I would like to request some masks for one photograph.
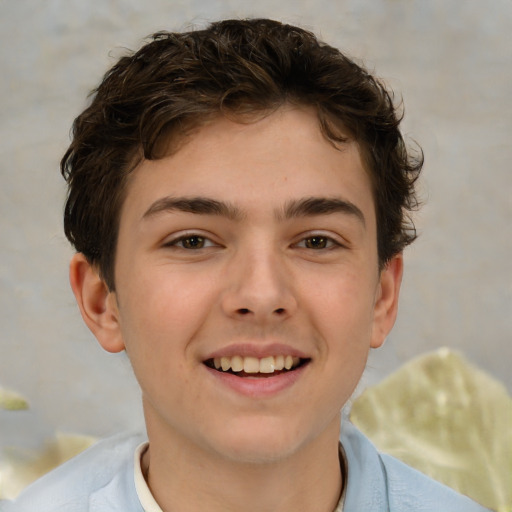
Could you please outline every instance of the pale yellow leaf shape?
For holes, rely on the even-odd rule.
[[[8,448],[4,450],[4,456],[0,464],[0,499],[13,499],[29,484],[52,469],[81,452],[97,441],[94,437],[57,433],[56,438],[46,443],[43,449],[37,451],[23,450],[19,448]]]
[[[353,404],[350,417],[353,423],[368,436],[381,451],[392,455],[424,473],[466,495],[485,506],[500,512],[512,512],[512,399],[503,385],[465,360],[462,356],[447,349],[441,349],[410,362],[379,384],[366,390]]]
[[[17,393],[13,391],[2,388],[0,388],[0,409],[9,410],[17,410],[28,409],[28,402],[22,396]]]

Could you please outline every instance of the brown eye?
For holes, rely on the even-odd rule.
[[[306,239],[305,240],[305,247],[309,249],[324,249],[327,247],[330,240],[326,237],[320,236],[314,236]]]
[[[186,249],[200,249],[204,247],[205,245],[205,238],[198,236],[190,236],[188,237],[183,238],[178,242],[181,242],[182,247]]]
[[[169,241],[163,244],[163,247],[170,249],[187,250],[191,251],[211,248],[219,246],[209,238],[201,235],[202,234],[189,233],[191,234],[185,234]]]

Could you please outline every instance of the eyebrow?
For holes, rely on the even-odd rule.
[[[335,213],[344,213],[353,216],[366,225],[364,214],[360,208],[350,201],[338,198],[311,197],[302,199],[290,201],[284,206],[283,217],[289,219],[300,217],[323,215],[327,215]]]
[[[233,220],[238,220],[242,218],[242,212],[235,206],[228,203],[215,200],[210,198],[200,197],[179,197],[177,198],[168,196],[157,200],[153,203],[143,215],[143,219],[152,217],[160,213],[177,211],[202,215],[212,215],[223,216]]]
[[[152,217],[160,213],[177,211],[201,215],[211,215],[222,216],[232,220],[240,220],[245,216],[239,208],[232,204],[205,197],[174,197],[168,196],[159,199],[153,203],[143,215],[143,219]],[[290,219],[294,218],[342,213],[354,216],[365,225],[365,217],[361,210],[352,202],[338,198],[310,197],[291,201],[285,204],[282,212],[276,211],[276,218],[281,219]]]

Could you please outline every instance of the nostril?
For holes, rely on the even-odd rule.
[[[281,315],[285,313],[285,309],[283,308],[279,308],[275,310],[275,313],[279,315]]]
[[[242,315],[246,315],[250,313],[250,310],[246,308],[240,308],[238,311],[238,313]]]

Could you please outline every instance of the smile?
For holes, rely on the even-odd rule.
[[[261,358],[247,356],[245,357],[236,355],[231,357],[218,357],[204,361],[207,366],[221,372],[226,372],[242,376],[246,374],[272,374],[276,372],[280,372],[294,370],[309,360],[287,355],[268,356]]]

